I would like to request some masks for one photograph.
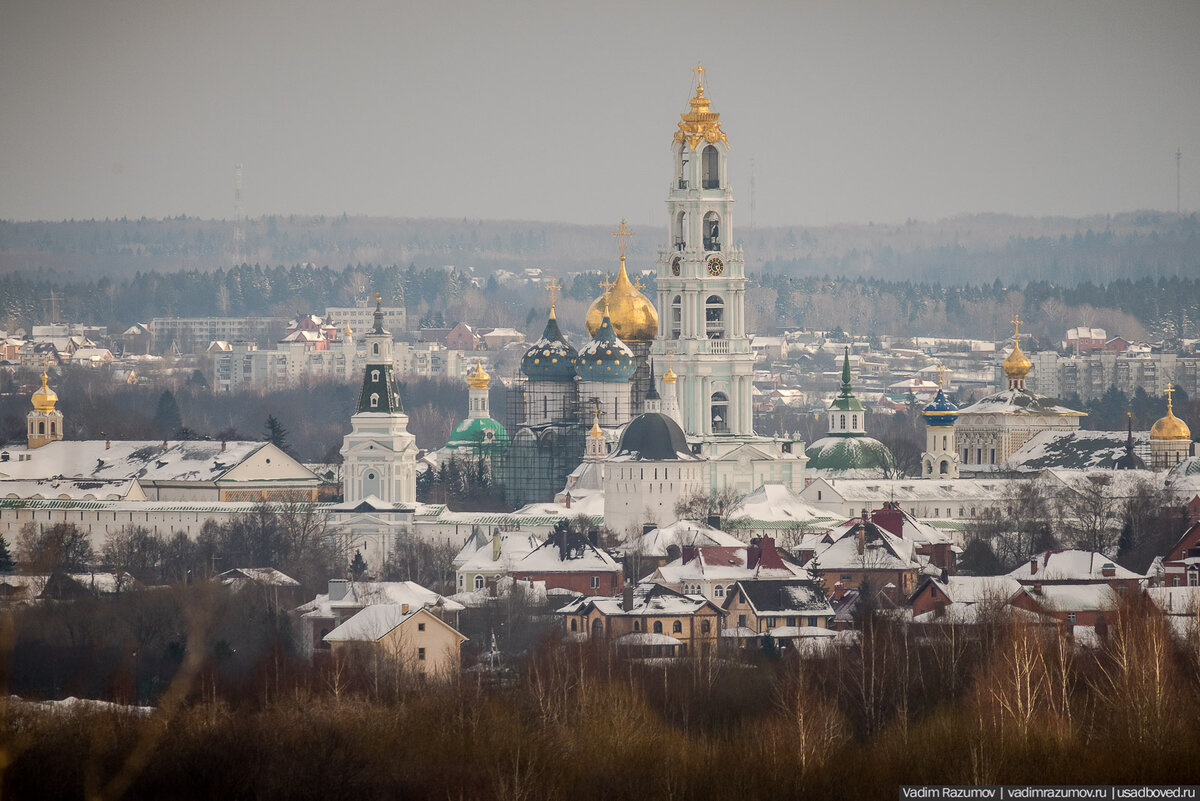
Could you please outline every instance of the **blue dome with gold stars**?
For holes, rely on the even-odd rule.
[[[612,383],[627,383],[636,371],[634,352],[617,337],[610,318],[606,313],[593,338],[580,349],[575,361],[575,368],[580,381],[588,381]]]

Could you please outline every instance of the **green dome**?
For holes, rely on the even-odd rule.
[[[503,425],[489,417],[462,420],[452,431],[446,448],[456,450],[461,449],[491,453],[503,450],[508,445],[509,436]]]
[[[830,436],[817,440],[807,448],[808,469],[835,471],[869,470],[890,471],[895,467],[894,458],[886,446],[874,438],[863,436]]]

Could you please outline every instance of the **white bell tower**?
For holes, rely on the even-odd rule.
[[[743,257],[733,238],[733,198],[728,177],[729,144],[716,112],[712,112],[703,87],[703,68],[698,64],[696,90],[689,103],[690,111],[683,113],[672,143],[673,174],[667,198],[669,242],[659,253],[657,272],[659,330],[651,353],[660,356],[673,355],[677,397],[684,430],[689,435],[711,441],[721,451],[720,439],[753,438],[752,401],[753,355],[745,328],[745,278]]]

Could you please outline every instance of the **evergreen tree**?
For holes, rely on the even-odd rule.
[[[354,580],[360,580],[367,569],[367,565],[360,551],[356,550],[353,558],[349,565],[349,569]]]
[[[13,559],[10,552],[8,544],[4,536],[0,534],[0,574],[5,574],[12,573],[15,567]]]
[[[272,415],[268,415],[264,429],[264,437],[271,443],[282,450],[286,451],[290,450],[287,441],[287,431],[277,419]]]
[[[162,437],[167,438],[173,437],[183,426],[179,408],[173,394],[170,390],[164,390],[159,397],[154,418],[156,424]]]

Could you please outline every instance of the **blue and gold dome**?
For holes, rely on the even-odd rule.
[[[631,379],[637,367],[633,351],[617,337],[606,306],[602,322],[591,340],[581,348],[575,360],[575,368],[580,381],[589,381],[613,383],[626,383]]]
[[[526,350],[521,363],[521,371],[530,381],[572,382],[576,379],[575,361],[578,353],[567,341],[560,331],[552,305],[549,317],[541,338],[535,342]]]
[[[954,425],[959,412],[958,407],[946,398],[943,388],[939,386],[937,394],[931,403],[924,408],[922,412],[927,426],[936,427],[946,427]]]

